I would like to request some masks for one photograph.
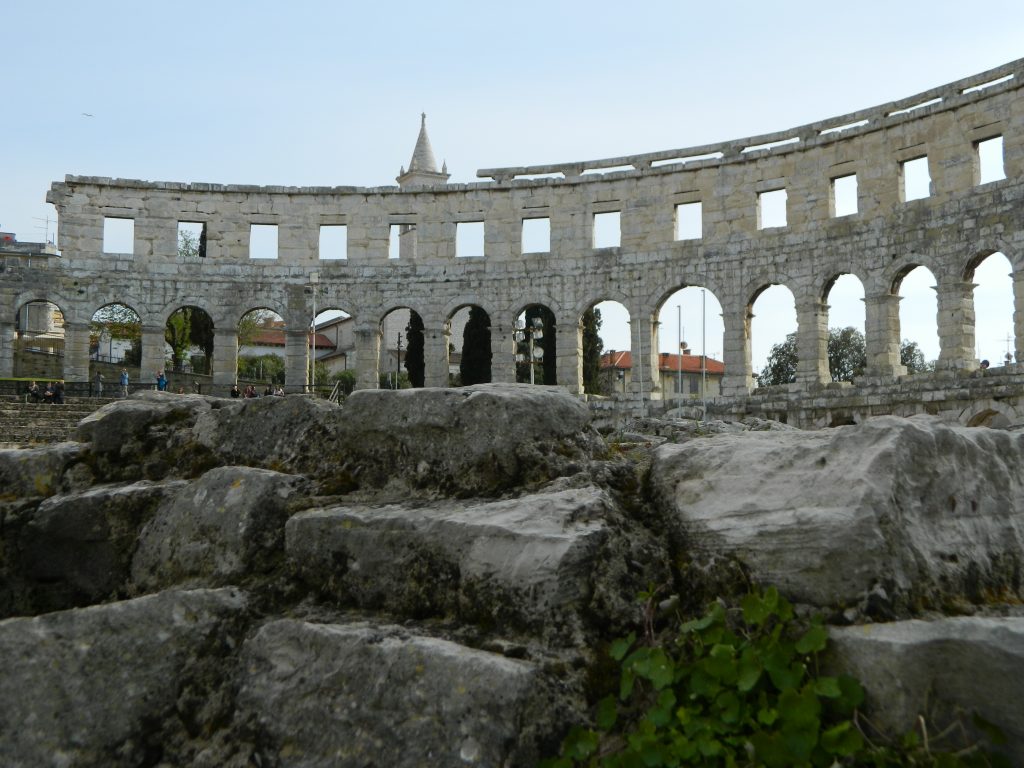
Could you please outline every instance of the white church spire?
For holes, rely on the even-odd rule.
[[[433,185],[447,183],[449,176],[446,166],[439,172],[426,127],[426,115],[424,111],[421,115],[421,127],[411,160],[407,172],[403,166],[399,176],[396,179],[401,187],[416,185]]]

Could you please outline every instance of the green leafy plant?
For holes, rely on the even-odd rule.
[[[941,755],[912,732],[899,745],[878,745],[865,738],[857,709],[865,696],[859,683],[851,678],[819,675],[817,655],[827,647],[827,630],[820,616],[808,622],[795,621],[792,606],[773,588],[745,595],[737,612],[716,601],[702,617],[683,623],[668,643],[656,644],[647,609],[643,639],[633,634],[613,642],[608,653],[620,666],[619,691],[597,702],[593,728],[575,726],[564,739],[560,756],[542,763],[543,768],[681,766],[767,766],[773,768],[804,766],[960,766],[1001,764],[975,747]],[[642,596],[650,609],[657,591]]]

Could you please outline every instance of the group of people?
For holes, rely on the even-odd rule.
[[[250,384],[246,386],[244,390],[240,390],[236,382],[230,390],[230,397],[235,398],[257,398],[260,396],[255,385]],[[268,384],[263,392],[263,396],[285,396],[285,391],[279,384],[276,388]]]
[[[65,389],[63,381],[55,381],[47,384],[45,389],[41,389],[36,381],[32,381],[28,388],[28,397],[31,402],[44,402],[54,404],[63,404],[65,401]]]

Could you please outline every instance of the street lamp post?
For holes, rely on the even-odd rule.
[[[527,342],[527,354],[516,353],[516,363],[528,362],[529,367],[530,383],[535,384],[535,366],[539,357],[542,363],[544,353],[543,349],[535,346],[535,342],[543,338],[543,319],[539,317],[532,317],[529,324],[517,324],[513,336],[517,343]]]

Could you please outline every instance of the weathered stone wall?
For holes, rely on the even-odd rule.
[[[317,309],[340,308],[355,316],[360,387],[376,387],[381,318],[395,307],[412,307],[426,323],[426,385],[447,384],[447,321],[460,306],[480,305],[491,315],[494,381],[514,378],[512,323],[524,306],[546,304],[557,316],[558,384],[580,391],[580,314],[602,299],[621,302],[642,330],[633,357],[642,361],[630,395],[660,398],[650,353],[656,347],[658,310],[669,294],[686,285],[704,285],[721,301],[725,325],[725,396],[744,396],[751,388],[750,317],[755,297],[770,284],[785,284],[796,297],[801,386],[827,382],[827,294],[837,276],[852,272],[865,286],[867,352],[872,375],[892,378],[904,372],[899,361],[898,283],[913,266],[926,265],[937,279],[940,369],[975,368],[971,278],[980,257],[1001,250],[1014,266],[1016,358],[1024,354],[1024,69],[1022,60],[903,100],[775,134],[706,146],[597,161],[479,171],[489,182],[424,187],[267,187],[154,182],[71,176],[54,184],[47,198],[58,207],[61,258],[27,271],[8,258],[0,301],[12,308],[37,298],[58,304],[69,324],[65,377],[85,378],[84,326],[98,307],[117,301],[133,307],[143,320],[143,371],[162,367],[162,326],[176,307],[195,304],[210,313],[218,330],[214,360],[214,383],[225,387],[234,377],[238,319],[252,308],[267,307],[281,314],[289,328],[288,379],[291,386],[305,382],[305,330],[312,314],[311,271],[320,272]],[[979,185],[976,143],[1002,135],[1006,179]],[[129,217],[136,223],[133,254],[102,253],[103,217]],[[901,162],[927,155],[932,196],[902,202]],[[788,192],[787,227],[758,229],[758,193],[777,189]],[[206,258],[179,258],[175,244],[178,221],[206,223]],[[486,223],[483,257],[455,257],[455,226],[468,220]],[[551,218],[550,253],[521,253],[522,220],[538,216]],[[592,248],[594,214],[621,211],[621,245],[613,248]],[[675,205],[702,202],[703,238],[675,240]],[[250,225],[278,225],[278,259],[249,259]],[[858,213],[836,219],[831,179],[857,174]],[[319,259],[319,226],[347,225],[347,259]],[[390,225],[414,225],[416,242],[399,260],[387,257]],[[0,376],[11,364],[5,352],[12,331],[0,325]]]

